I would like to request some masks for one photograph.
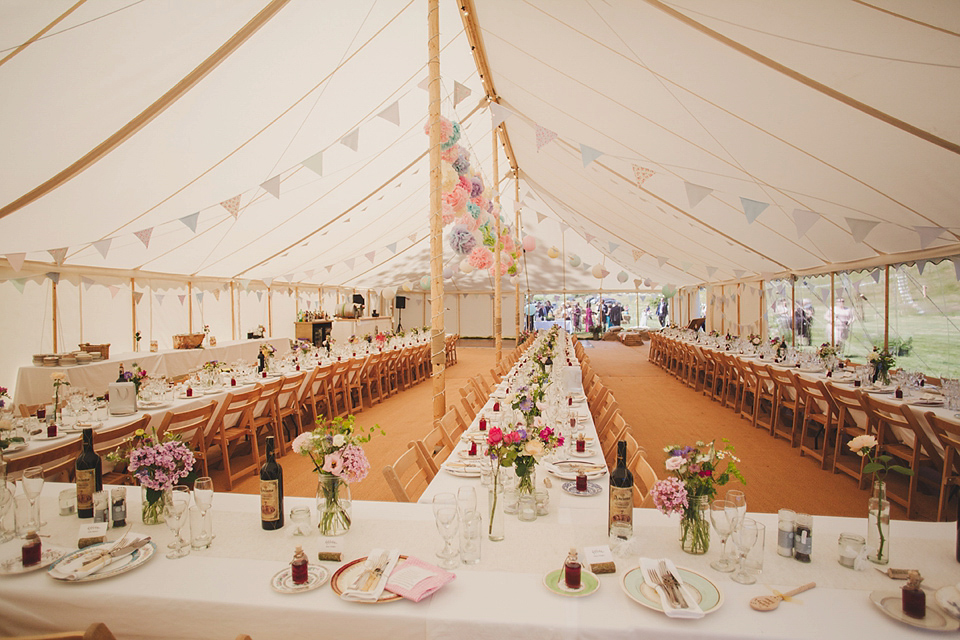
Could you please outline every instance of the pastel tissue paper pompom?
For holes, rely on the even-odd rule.
[[[446,226],[453,222],[456,217],[456,215],[452,208],[448,202],[444,200],[442,203],[442,222],[443,226]]]
[[[625,271],[620,271],[622,272],[618,273],[617,278],[618,282],[623,283],[624,283],[628,280],[629,276],[628,275]]]
[[[467,210],[471,217],[477,220],[481,217],[482,211],[477,205],[472,202],[468,202],[466,205]]]
[[[463,255],[469,255],[477,245],[477,240],[471,231],[464,224],[458,224],[451,228],[449,239],[449,245],[454,252]]]
[[[466,228],[472,232],[476,232],[478,230],[480,222],[468,214],[464,214],[455,220],[455,223],[464,225]]]
[[[466,150],[461,147],[457,159],[452,163],[453,167],[459,175],[464,176],[468,171],[470,167],[469,154]]]
[[[468,258],[470,264],[476,269],[489,269],[493,263],[493,255],[491,251],[485,247],[479,246],[472,250]]]
[[[447,202],[450,206],[452,211],[459,214],[463,213],[469,201],[468,195],[466,191],[458,186],[451,191],[443,195],[443,201]]]
[[[471,190],[471,197],[475,198],[482,195],[484,190],[482,176],[475,175],[471,180],[472,185]]]
[[[446,149],[441,152],[441,160],[448,165],[451,165],[459,156],[459,152],[460,148],[457,144]],[[452,167],[449,168],[452,170]]]
[[[558,248],[554,246],[553,246],[549,248],[547,253],[549,258],[554,259],[558,258],[560,254],[560,252]]]
[[[430,276],[424,275],[420,280],[419,284],[422,290],[430,290],[431,286]]]
[[[443,269],[442,276],[445,279],[451,279],[454,275],[454,271],[452,267],[448,266]]]

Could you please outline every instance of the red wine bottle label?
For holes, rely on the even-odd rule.
[[[273,522],[278,520],[280,516],[280,508],[279,503],[280,499],[279,492],[279,480],[260,480],[261,507],[261,520]]]
[[[77,509],[93,509],[93,495],[96,490],[96,472],[93,468],[89,470],[76,470],[76,477],[77,503]]]
[[[610,486],[610,503],[609,507],[610,525],[620,522],[629,524],[632,523],[633,502],[632,487],[616,487]]]

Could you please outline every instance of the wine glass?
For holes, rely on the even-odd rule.
[[[449,492],[443,492],[435,495],[432,500],[432,507],[433,513],[439,524],[439,512],[446,508],[451,508],[456,512],[458,508],[457,496]],[[449,550],[445,547],[436,553],[439,558],[446,558],[443,554]]]
[[[169,491],[164,493],[164,517],[167,525],[175,537],[174,542],[177,546],[165,556],[171,559],[181,558],[189,554],[189,545],[182,540],[180,533],[185,521],[190,501],[189,487],[182,485],[176,485]]]
[[[457,534],[459,521],[458,515],[456,507],[444,506],[436,510],[435,517],[437,528],[444,542],[444,548],[436,555],[442,559],[440,566],[446,569],[455,569],[459,564],[459,554],[457,549],[453,545],[453,540]]]
[[[741,490],[727,490],[725,498],[726,500],[733,503],[737,511],[737,515],[741,520],[745,517],[747,506],[745,495]]]
[[[201,514],[201,518],[204,522],[207,517],[207,512],[211,509],[214,492],[213,482],[211,477],[199,477],[194,484],[194,500]],[[201,542],[209,544],[213,537],[212,534],[207,534],[207,527],[204,527],[201,533],[194,542],[195,544]]]
[[[4,521],[14,502],[14,493],[9,489],[5,480],[0,480],[0,543],[6,542],[14,538],[14,532],[5,528]]]
[[[737,524],[739,516],[736,505],[728,500],[717,499],[710,504],[710,517],[714,527],[721,539],[721,554],[720,558],[712,562],[710,566],[719,572],[732,572],[735,568],[734,563],[727,551],[727,540]]]
[[[459,515],[462,517],[470,511],[476,511],[477,507],[477,497],[475,488],[470,486],[459,487],[457,494],[457,499],[459,510]]]
[[[24,492],[30,503],[31,507],[31,519],[28,525],[35,526],[38,533],[43,523],[41,522],[37,500],[42,491],[44,483],[43,470],[42,466],[34,466],[24,470],[21,480]]]
[[[745,561],[749,552],[757,541],[759,533],[759,528],[755,520],[748,518],[744,518],[738,522],[732,536],[738,553],[739,561],[738,571],[732,575],[732,579],[737,582],[743,584],[754,584],[756,581],[756,577],[746,570]]]

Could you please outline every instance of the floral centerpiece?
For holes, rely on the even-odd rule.
[[[889,501],[885,498],[886,486],[885,481],[887,473],[891,471],[912,477],[914,471],[901,465],[891,464],[892,456],[885,454],[879,454],[877,439],[872,435],[861,435],[851,439],[848,445],[851,451],[866,459],[863,469],[863,474],[873,474],[873,494],[868,503],[868,539],[867,543],[868,559],[877,564],[887,564],[889,560],[889,549],[887,543],[889,532]]]
[[[719,486],[723,486],[734,478],[746,485],[745,479],[735,464],[740,460],[735,456],[733,446],[724,438],[725,447],[717,448],[714,442],[706,443],[699,440],[695,446],[669,446],[663,450],[669,455],[664,467],[672,474],[665,479],[657,482],[652,489],[654,504],[664,514],[681,513],[681,542],[683,550],[692,554],[705,554],[709,548],[710,532],[710,523],[705,513]]]
[[[378,425],[365,429],[357,427],[354,415],[349,415],[345,418],[337,417],[327,422],[319,415],[316,430],[302,433],[292,442],[293,452],[310,457],[319,479],[317,498],[320,534],[324,536],[334,536],[346,534],[352,525],[349,483],[361,482],[368,474],[370,465],[361,445],[369,441],[378,431],[381,435],[385,432]]]
[[[151,435],[141,429],[136,431],[132,437],[106,458],[116,462],[126,459],[128,463],[128,469],[144,490],[142,514],[144,524],[157,524],[163,521],[163,493],[194,475],[195,453],[176,435],[165,435],[162,440],[158,438],[155,429]]]
[[[53,383],[54,391],[53,416],[54,423],[58,423],[58,419],[60,415],[60,404],[59,399],[60,387],[65,386],[70,386],[70,382],[66,380],[66,373],[58,371],[51,373],[51,379]]]
[[[11,407],[8,407],[5,399],[9,399],[8,390],[6,387],[0,387],[0,451],[4,450],[14,443],[21,443],[26,441],[22,436],[17,436],[7,437],[7,431],[12,429],[13,425]]]
[[[202,369],[207,372],[219,372],[221,368],[219,361],[215,360],[212,360],[207,362],[202,365]]]
[[[263,366],[262,370],[265,372],[270,370],[273,359],[276,353],[276,348],[272,345],[268,343],[264,343],[260,345],[260,354],[262,357]]]
[[[817,350],[817,356],[822,359],[825,359],[830,357],[834,357],[838,355],[835,347],[829,343],[823,342]]]
[[[755,347],[759,347],[763,343],[763,339],[759,335],[755,334],[749,334],[748,339],[749,343]]]
[[[134,385],[136,393],[139,394],[140,386],[148,377],[147,372],[136,363],[132,363],[132,369],[124,371],[118,382],[132,382]]]
[[[878,347],[874,347],[873,351],[867,356],[868,363],[873,367],[873,372],[872,379],[874,383],[880,382],[885,385],[890,384],[890,377],[889,373],[895,364],[895,358],[885,349],[881,351]]]
[[[514,395],[511,405],[513,409],[520,411],[524,416],[528,427],[537,416],[541,415],[541,411],[538,404],[544,398],[544,391],[540,384],[536,383],[531,383],[533,384],[520,386]]]

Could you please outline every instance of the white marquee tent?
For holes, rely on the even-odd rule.
[[[51,349],[51,286],[60,282],[60,343],[128,341],[134,324],[162,337],[187,330],[188,306],[223,336],[236,321],[241,331],[265,319],[265,300],[273,300],[274,334],[291,333],[294,309],[329,307],[341,292],[417,287],[429,270],[426,0],[198,0],[0,0],[0,176],[0,291],[4,381],[34,353]],[[516,285],[504,278],[504,335],[513,333],[513,292],[624,290],[730,281],[759,281],[786,274],[858,268],[960,254],[960,9],[956,1],[858,0],[524,0],[441,1],[442,115],[464,124],[462,141],[487,184],[493,183],[493,123],[503,121],[510,145],[498,147],[499,196],[507,222],[520,210],[521,232],[538,240]],[[487,273],[462,274],[449,250],[448,314],[472,316],[489,303],[494,282]],[[598,264],[610,274],[599,280],[590,271]],[[423,295],[415,302],[427,324]]]

